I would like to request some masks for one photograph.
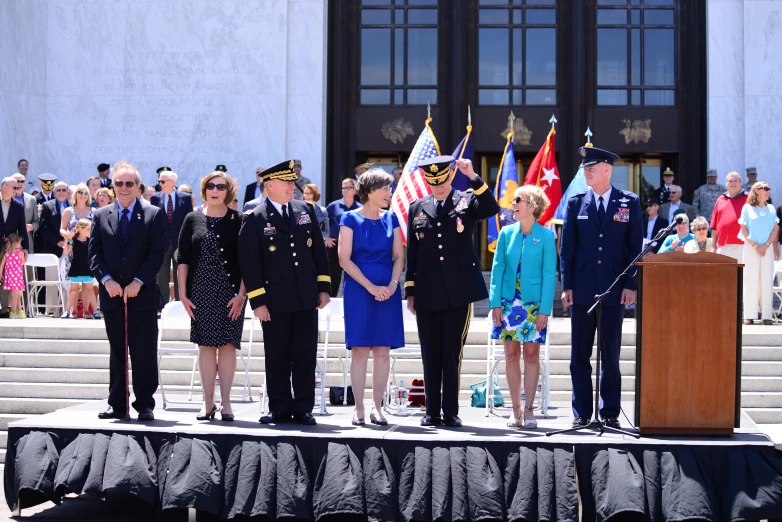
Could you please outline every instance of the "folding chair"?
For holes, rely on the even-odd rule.
[[[59,308],[62,313],[65,309],[65,297],[61,281],[60,260],[53,254],[29,254],[25,264],[25,266],[33,268],[31,271],[24,270],[25,281],[27,292],[27,298],[28,317],[32,317],[40,314],[34,313],[42,306],[47,313],[50,308]],[[56,288],[60,302],[60,305],[38,305],[38,297],[41,289]],[[57,280],[39,280],[36,268],[42,268],[44,269],[53,267],[57,269]],[[32,274],[30,277],[28,271]]]
[[[494,412],[494,397],[496,392],[494,384],[495,376],[499,382],[499,368],[500,362],[505,360],[504,348],[503,344],[493,339],[491,335],[492,316],[490,311],[488,318],[490,327],[488,332],[487,347],[486,399],[485,413],[487,417]],[[546,341],[539,355],[540,359],[540,372],[539,383],[540,391],[535,401],[539,406],[534,408],[540,410],[543,417],[547,417],[550,403],[550,339],[551,335],[550,320],[547,329]]]
[[[324,415],[327,413],[325,403],[325,390],[327,378],[329,342],[331,321],[331,311],[328,305],[324,308],[318,310],[318,330],[324,332],[324,341],[321,345],[319,341],[317,348],[316,371],[320,372],[320,383],[315,382],[318,385],[320,394],[320,405],[319,414]]]
[[[158,376],[164,409],[170,404],[192,404],[199,350],[197,345],[188,342],[189,347],[184,348],[170,341],[163,341],[165,331],[169,329],[190,329],[190,319],[181,301],[171,301],[165,305],[161,313],[160,325],[158,331],[157,347],[158,361]],[[161,372],[161,366],[163,355],[182,355],[193,354],[193,363],[192,367],[189,393],[187,401],[175,400],[167,400]]]
[[[777,307],[773,312],[775,320],[782,321],[782,260],[775,262],[774,269],[775,270],[776,282],[772,289],[774,297],[780,301]]]
[[[390,377],[388,386],[386,392],[386,398],[384,408],[387,412],[391,409],[394,403],[393,398],[395,390],[398,389],[395,368],[396,362],[400,359],[422,359],[422,354],[420,344],[416,347],[407,346],[395,349],[390,351]],[[417,327],[415,316],[408,310],[406,300],[402,301],[403,317],[403,324],[408,326],[412,324]],[[408,390],[408,397],[425,397],[425,390],[424,386],[414,386],[411,382],[404,387]]]
[[[344,360],[341,354],[337,353],[337,358],[342,365],[343,369],[343,405],[347,405],[349,378],[350,354],[350,350],[345,350],[345,355]],[[342,319],[344,322],[344,303],[343,298],[331,298],[330,302],[328,306],[330,317],[330,324],[333,321]],[[322,383],[325,383],[325,378],[322,371],[321,376]]]

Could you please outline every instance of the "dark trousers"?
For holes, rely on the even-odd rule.
[[[271,412],[292,414],[309,413],[313,410],[315,397],[315,376],[318,330],[317,309],[282,313],[271,313],[271,321],[262,322],[264,345],[267,392],[269,399],[269,408]],[[294,392],[291,397],[291,384]]]
[[[343,270],[339,263],[338,250],[338,246],[327,247],[327,250],[330,268],[331,282],[331,297],[337,297],[340,287],[341,279],[343,274]]]
[[[171,266],[173,261],[174,296],[174,300],[179,300],[177,269],[178,265],[175,257],[173,248],[169,247],[167,251],[163,253],[163,262],[159,271],[157,279],[160,292],[164,305],[169,302],[170,290],[169,292],[170,274]]]
[[[424,381],[426,400],[426,414],[439,418],[441,409],[440,391],[442,385],[442,414],[447,418],[458,415],[459,407],[460,374],[463,349],[469,327],[472,309],[472,304],[439,311],[416,311],[416,318],[421,346],[424,369]]]
[[[592,379],[592,368],[590,363],[597,325],[596,312],[591,315],[587,314],[589,306],[574,304],[571,308],[571,357],[570,370],[573,389],[572,402],[573,414],[578,417],[591,418],[594,406]],[[621,392],[621,374],[619,365],[621,341],[621,333],[624,311],[624,306],[603,306],[601,315],[603,347],[601,352],[600,413],[601,418],[618,418],[620,410]]]
[[[131,406],[139,412],[145,408],[154,409],[155,403],[153,396],[158,386],[157,341],[158,326],[157,321],[157,314],[155,310],[144,310],[140,311],[128,311],[128,340],[132,371],[132,382],[135,399]],[[110,345],[110,388],[108,402],[115,410],[125,411],[125,366],[126,362],[125,353],[124,309],[108,310],[103,311],[107,334]]]

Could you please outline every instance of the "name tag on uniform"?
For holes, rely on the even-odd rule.
[[[577,219],[588,219],[588,215],[579,215],[578,214]]]
[[[270,226],[270,225],[265,228],[264,229],[264,235],[268,235],[267,236],[276,234],[276,229],[274,226]]]
[[[613,221],[618,222],[629,222],[629,208],[619,208],[617,212],[613,217]]]
[[[300,225],[307,224],[311,223],[311,220],[309,214],[305,213],[304,212],[299,219],[298,224]]]

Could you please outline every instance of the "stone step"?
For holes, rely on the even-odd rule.
[[[782,392],[741,392],[741,404],[742,408],[778,408],[782,409]]]
[[[32,415],[29,414],[11,413],[0,413],[0,430],[7,430],[10,423],[26,418]]]
[[[778,408],[744,408],[744,410],[756,424],[782,424],[782,409]]]
[[[7,447],[8,433],[7,431],[3,430],[1,431],[0,432],[0,448],[4,449]]]
[[[49,398],[45,399],[37,398],[3,398],[0,402],[0,414],[10,413],[29,414],[34,414],[49,413],[59,409],[77,405],[84,403],[84,400],[59,398],[55,399]]]

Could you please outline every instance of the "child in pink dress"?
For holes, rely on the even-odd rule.
[[[24,278],[23,274],[24,266],[22,246],[22,239],[19,235],[11,234],[7,239],[4,251],[4,255],[0,264],[0,271],[3,275],[3,286],[4,290],[10,291],[10,318],[26,318],[21,303],[22,293],[24,289]]]

